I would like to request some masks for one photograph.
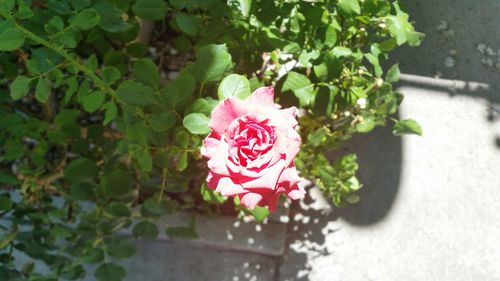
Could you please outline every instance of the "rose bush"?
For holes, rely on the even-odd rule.
[[[126,270],[118,262],[135,254],[135,239],[156,239],[161,231],[170,237],[196,238],[195,217],[201,213],[253,215],[259,221],[264,220],[283,193],[293,199],[303,196],[298,174],[318,186],[335,206],[358,202],[361,184],[356,177],[357,166],[355,154],[326,157],[355,133],[367,133],[377,126],[394,122],[393,133],[422,133],[416,121],[390,118],[404,98],[393,87],[400,74],[398,63],[385,67],[390,53],[400,45],[418,46],[421,38],[397,0],[319,0],[315,1],[279,0],[0,0],[0,280],[78,280],[87,274],[85,264],[93,264],[95,280],[118,281],[126,277]],[[194,216],[182,224],[159,229],[157,221],[167,215],[186,210]],[[116,235],[123,230],[131,231],[132,236]]]
[[[208,164],[209,172],[207,180],[209,187],[225,196],[238,196],[242,205],[252,209],[257,205],[268,206],[271,211],[276,210],[277,201],[283,192],[291,199],[301,199],[305,193],[304,187],[299,186],[300,178],[295,167],[294,159],[299,151],[301,142],[300,136],[296,130],[298,124],[296,120],[296,107],[281,109],[274,102],[274,87],[262,87],[253,92],[251,96],[242,101],[236,97],[228,98],[214,108],[211,114],[211,119],[209,125],[212,131],[203,142],[202,155],[209,158]]]

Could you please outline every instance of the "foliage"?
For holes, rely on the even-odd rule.
[[[118,262],[134,254],[133,238],[155,239],[162,230],[168,235],[195,238],[194,219],[185,225],[159,230],[154,221],[177,210],[209,211],[213,209],[206,201],[213,204],[223,203],[225,198],[200,185],[207,173],[199,151],[202,137],[208,133],[208,116],[218,101],[231,96],[244,97],[260,85],[275,84],[280,104],[300,106],[305,111],[299,122],[304,145],[296,163],[302,176],[313,179],[337,205],[358,201],[355,191],[361,187],[355,176],[357,167],[355,155],[348,155],[332,163],[321,152],[334,149],[356,132],[365,133],[386,122],[387,116],[394,114],[403,97],[391,87],[399,79],[399,68],[394,64],[385,74],[381,64],[395,47],[403,44],[418,45],[422,37],[413,27],[397,1],[379,0],[326,0],[322,1],[216,0],[2,0],[0,4],[0,190],[0,280],[76,280],[87,274],[82,264],[96,264],[95,279],[100,280],[122,280],[127,272]],[[176,77],[168,81],[164,77],[164,67],[151,49],[153,43],[140,40],[150,20],[169,31],[161,44],[174,46],[180,53],[195,58],[185,64]],[[421,133],[420,127],[412,120],[396,121],[393,133]],[[261,220],[268,215],[268,209],[245,210],[235,202],[236,208]],[[13,255],[17,251],[25,254],[33,261],[20,265]],[[49,273],[39,274],[34,260],[48,265]],[[122,237],[115,234],[130,228],[134,237]]]

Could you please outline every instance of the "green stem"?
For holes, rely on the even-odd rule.
[[[70,63],[74,66],[80,71],[84,73],[103,91],[108,93],[114,98],[116,98],[116,92],[112,89],[89,68],[79,62],[63,49],[38,36],[20,25],[16,24],[16,25],[26,36],[28,38],[56,52],[64,58]]]

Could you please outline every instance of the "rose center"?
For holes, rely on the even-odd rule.
[[[235,119],[229,127],[226,135],[229,145],[229,152],[230,156],[234,162],[244,166],[253,161],[265,156],[269,150],[273,147],[276,138],[275,134],[275,130],[273,126],[269,125],[269,120],[255,116],[244,116],[236,120]]]

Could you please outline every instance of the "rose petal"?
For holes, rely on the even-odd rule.
[[[222,136],[227,128],[231,123],[235,119],[249,113],[249,107],[242,101],[234,97],[232,97],[225,100],[214,108],[214,109],[211,113],[211,118],[208,126],[216,133]]]
[[[201,149],[201,153],[204,157],[208,158],[212,158],[215,154],[216,153],[220,143],[220,140],[212,137],[209,135],[208,137],[204,139],[202,148]]]
[[[262,200],[263,196],[257,193],[251,193],[251,192],[242,196],[241,200],[241,204],[245,206],[250,209],[254,209],[257,204]]]
[[[248,192],[240,185],[234,182],[231,178],[227,177],[222,177],[219,181],[217,186],[216,191],[221,193],[224,196],[232,196],[240,194],[243,194]]]
[[[274,107],[274,88],[271,86],[267,87],[261,87],[255,90],[245,101],[256,105],[265,106],[269,106]]]
[[[280,176],[285,168],[284,164],[285,162],[284,160],[280,160],[274,165],[263,170],[265,172],[260,174],[261,176],[252,180],[245,181],[240,184],[246,189],[275,189]]]

